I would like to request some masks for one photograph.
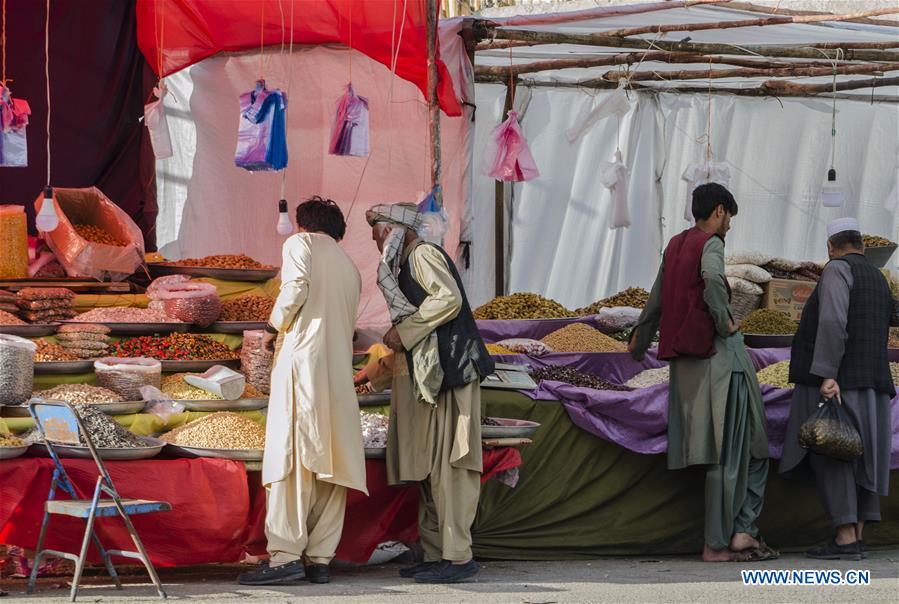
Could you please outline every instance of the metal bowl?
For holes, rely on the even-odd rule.
[[[220,360],[161,360],[162,372],[204,372],[213,366],[220,365],[234,369],[240,369],[240,359],[222,359]]]
[[[171,265],[156,263],[148,263],[148,271],[153,278],[169,275],[181,274],[196,277],[203,277],[229,281],[263,282],[275,278],[279,272],[279,268],[267,269],[228,269]]]
[[[382,459],[386,458],[386,448],[364,448],[365,458],[372,459]]]
[[[202,330],[205,333],[241,334],[245,331],[263,330],[266,325],[265,321],[260,322],[252,321],[218,321],[211,324],[209,327]]]
[[[0,460],[4,460],[13,459],[21,456],[25,454],[28,450],[30,445],[25,444],[27,445],[15,447],[0,447]]]
[[[93,373],[94,367],[94,360],[90,359],[85,360],[69,361],[47,361],[34,363],[34,374],[72,374]]]
[[[268,406],[268,398],[244,398],[235,400],[176,400],[175,402],[183,404],[186,409],[190,411],[214,412],[223,411],[244,411],[264,409]]]
[[[787,348],[791,347],[794,336],[793,334],[776,335],[760,334],[743,334],[744,342],[747,347],[754,348]]]
[[[264,451],[255,449],[251,450],[245,449],[222,449],[186,446],[167,443],[167,452],[175,456],[193,458],[201,457],[226,459],[242,461],[262,461]]]
[[[537,430],[541,424],[535,422],[524,420],[492,417],[491,419],[502,425],[497,426],[485,425],[481,425],[481,435],[482,439],[491,438],[524,438],[531,437]]]
[[[0,333],[10,335],[14,335],[22,337],[41,337],[53,335],[58,331],[59,323],[50,323],[48,324],[34,324],[22,325],[0,324]]]
[[[137,448],[96,448],[98,455],[104,460],[136,460],[147,459],[157,456],[167,443],[158,439],[149,437],[138,437],[148,446]],[[54,449],[60,457],[68,458],[91,459],[91,454],[87,447],[70,445],[58,443],[54,443]],[[40,457],[51,457],[46,443],[36,443],[31,445],[30,450],[31,454]]]
[[[134,336],[147,335],[167,335],[173,333],[183,333],[190,330],[192,324],[181,322],[147,323],[100,322],[96,323],[74,321],[65,321],[64,324],[69,325],[96,324],[103,325],[109,328],[112,335]]]

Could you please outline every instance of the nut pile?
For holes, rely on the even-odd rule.
[[[650,293],[642,288],[636,287],[632,287],[607,298],[600,300],[589,306],[577,310],[576,314],[583,316],[598,314],[601,308],[608,307],[619,307],[644,308],[648,302]]]
[[[17,304],[17,298],[15,294],[4,290],[0,290],[0,310],[5,314],[15,315],[17,317],[19,313],[19,308]],[[0,318],[0,324],[7,322]]]
[[[791,319],[789,315],[783,312],[771,309],[759,309],[749,314],[742,323],[741,330],[747,334],[780,335],[786,335],[795,334],[798,328],[797,323]]]
[[[74,229],[78,235],[89,242],[121,247],[126,245],[126,242],[116,237],[106,230],[101,227],[88,224],[73,224]]]
[[[0,433],[0,448],[6,448],[21,447],[27,445],[26,441],[19,438],[10,434],[6,434]]]
[[[899,328],[890,328],[890,335],[888,343],[888,348],[899,348]]]
[[[224,254],[222,255],[213,255],[200,258],[190,258],[162,263],[168,266],[195,267],[227,269],[273,269],[273,266],[262,264],[244,254]]]
[[[170,317],[160,310],[141,308],[119,307],[110,307],[106,308],[96,308],[77,316],[77,321],[82,322],[107,323],[180,323],[177,320]]]
[[[144,357],[162,360],[221,360],[238,358],[236,353],[222,343],[216,341],[205,335],[175,333],[168,336],[161,337],[153,336],[141,336],[120,341],[113,350],[114,356],[127,358]]]
[[[61,325],[56,336],[60,344],[67,352],[80,359],[90,359],[105,356],[110,343],[109,336],[110,329],[102,325],[86,323]]]
[[[77,314],[73,307],[74,292],[64,288],[24,288],[17,293],[17,304],[21,312],[20,316],[30,323],[47,323],[72,318]]]
[[[35,341],[37,348],[34,358],[35,362],[74,361],[79,359],[64,348],[58,344],[52,343],[42,338]]]
[[[548,366],[532,371],[530,375],[536,382],[545,381],[553,381],[564,382],[578,387],[589,388],[600,390],[621,391],[628,391],[630,388],[612,383],[600,377],[578,371],[570,367],[564,366]]]
[[[364,448],[386,448],[387,444],[387,436],[389,424],[389,417],[380,414],[360,411],[360,419],[362,428],[363,442]]]
[[[890,371],[892,376],[892,380],[895,385],[899,385],[899,362],[891,362],[890,365]]]
[[[234,299],[221,302],[222,310],[218,321],[247,321],[262,322],[267,321],[274,306],[275,300],[266,296],[254,295],[247,295]]]
[[[186,382],[184,378],[189,375],[198,375],[187,373],[175,373],[167,376],[163,378],[159,389],[166,395],[173,400],[223,400],[222,397],[196,387]],[[252,384],[247,383],[241,398],[263,398],[263,396]]]
[[[79,403],[96,404],[122,402],[122,398],[116,393],[106,388],[82,384],[61,384],[50,389],[37,392],[34,395],[50,400],[61,400],[73,403]]]
[[[540,340],[556,352],[625,352],[627,348],[625,344],[616,340],[585,324],[579,323],[574,323],[556,331]]]
[[[257,423],[243,416],[229,412],[217,412],[189,423],[161,436],[162,440],[178,445],[203,448],[257,450],[264,449],[265,443],[265,429]]]
[[[866,248],[888,247],[896,244],[888,239],[880,236],[876,236],[864,234],[863,237],[863,241]]]
[[[0,310],[0,325],[26,325],[27,323],[23,321],[13,314],[4,310]]]
[[[630,388],[636,389],[649,387],[667,383],[670,381],[670,366],[664,366],[664,367],[645,370],[632,378],[625,385]]]
[[[515,353],[509,349],[503,346],[496,344],[486,344],[487,351],[491,355],[511,355]]]
[[[517,293],[507,296],[501,296],[474,310],[474,318],[480,320],[513,320],[563,318],[572,318],[574,314],[556,301],[531,293]]]
[[[774,364],[764,368],[757,373],[757,377],[760,384],[765,384],[782,389],[793,389],[795,385],[789,382],[789,377],[790,361],[786,360]]]
[[[73,407],[87,430],[95,446],[101,448],[140,448],[148,446],[137,437],[97,408],[89,404],[81,403],[75,403]],[[52,427],[45,425],[48,437],[53,441]],[[79,434],[81,444],[86,445],[83,434]]]

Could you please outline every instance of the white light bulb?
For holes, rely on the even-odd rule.
[[[42,232],[52,232],[58,227],[59,223],[58,216],[55,209],[55,205],[53,199],[53,192],[52,187],[46,187],[44,191],[44,198],[38,215],[36,216],[35,225],[38,230]]]
[[[283,236],[291,234],[294,230],[294,226],[287,212],[287,200],[279,200],[279,216],[276,229],[278,234]]]
[[[821,191],[821,202],[824,207],[841,207],[845,200],[846,194],[845,189],[837,179],[835,168],[831,168],[828,172],[828,174]]]

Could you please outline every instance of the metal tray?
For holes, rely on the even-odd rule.
[[[777,335],[755,334],[743,334],[744,343],[747,347],[754,348],[790,348],[795,335]]]
[[[136,460],[152,458],[159,454],[166,445],[166,443],[158,439],[150,437],[138,437],[149,446],[140,448],[96,448],[101,459],[108,460]],[[90,459],[91,455],[87,447],[75,446],[60,444],[54,444],[54,449],[61,458],[73,458]],[[50,457],[49,451],[45,443],[36,443],[31,445],[30,451],[33,455],[41,457]]]
[[[0,417],[14,418],[25,417],[30,417],[29,407],[26,403],[21,405],[10,405],[0,406]]]
[[[216,365],[220,365],[234,369],[239,369],[240,365],[240,359],[225,359],[221,360],[161,360],[162,372],[203,372]]]
[[[386,448],[364,448],[365,458],[372,459],[382,459],[386,458]]]
[[[264,450],[230,449],[220,449],[175,445],[171,443],[167,443],[167,452],[175,456],[192,458],[201,457],[226,459],[242,461],[262,461]]]
[[[365,407],[366,406],[383,406],[391,403],[391,392],[388,391],[380,393],[358,394],[357,395],[359,406]]]
[[[94,369],[94,359],[83,359],[85,360],[67,361],[56,361],[34,362],[34,374],[70,374],[93,373]]]
[[[10,335],[14,335],[22,337],[40,337],[49,336],[55,334],[59,326],[59,323],[50,323],[48,324],[38,324],[16,325],[0,324],[0,333]]]
[[[245,411],[262,409],[268,406],[268,398],[246,398],[234,400],[177,400],[173,402],[182,403],[188,411],[209,411],[213,412],[224,411]]]
[[[218,321],[213,323],[207,328],[201,331],[208,333],[237,334],[241,334],[247,330],[263,330],[266,325],[265,321],[260,322],[250,321]]]
[[[6,460],[16,458],[21,456],[25,454],[28,450],[30,445],[26,445],[17,447],[0,447],[0,460]]]
[[[125,401],[127,402],[105,403],[89,403],[105,414],[110,416],[132,414],[141,412],[146,404],[146,401]]]
[[[494,426],[481,425],[481,435],[482,439],[491,438],[524,438],[532,436],[542,424],[530,421],[514,419],[491,417],[502,425]]]
[[[279,268],[267,269],[228,269],[201,267],[192,267],[173,265],[165,265],[158,263],[148,263],[148,271],[153,278],[170,275],[181,274],[196,277],[202,277],[232,281],[264,282],[276,277],[279,272]]]
[[[177,332],[182,333],[190,330],[192,324],[180,322],[152,323],[126,323],[106,322],[94,323],[79,321],[64,321],[63,323],[68,325],[91,324],[97,324],[107,326],[111,331],[111,335],[126,335],[130,336],[151,335],[166,335]]]

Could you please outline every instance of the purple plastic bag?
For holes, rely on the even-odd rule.
[[[285,115],[287,96],[280,90],[267,90],[264,80],[256,82],[256,89],[240,95],[240,116],[235,165],[250,171],[276,171],[286,167],[288,159],[287,152]]]
[[[485,154],[485,158],[492,163],[488,167],[488,175],[497,180],[509,182],[529,181],[539,176],[539,172],[519,125],[517,112],[509,110],[507,119],[493,130],[490,143]]]
[[[354,91],[351,83],[349,83],[343,96],[338,100],[336,112],[331,134],[329,153],[333,155],[363,157],[369,155],[369,114],[368,101],[365,97],[357,96]]]

